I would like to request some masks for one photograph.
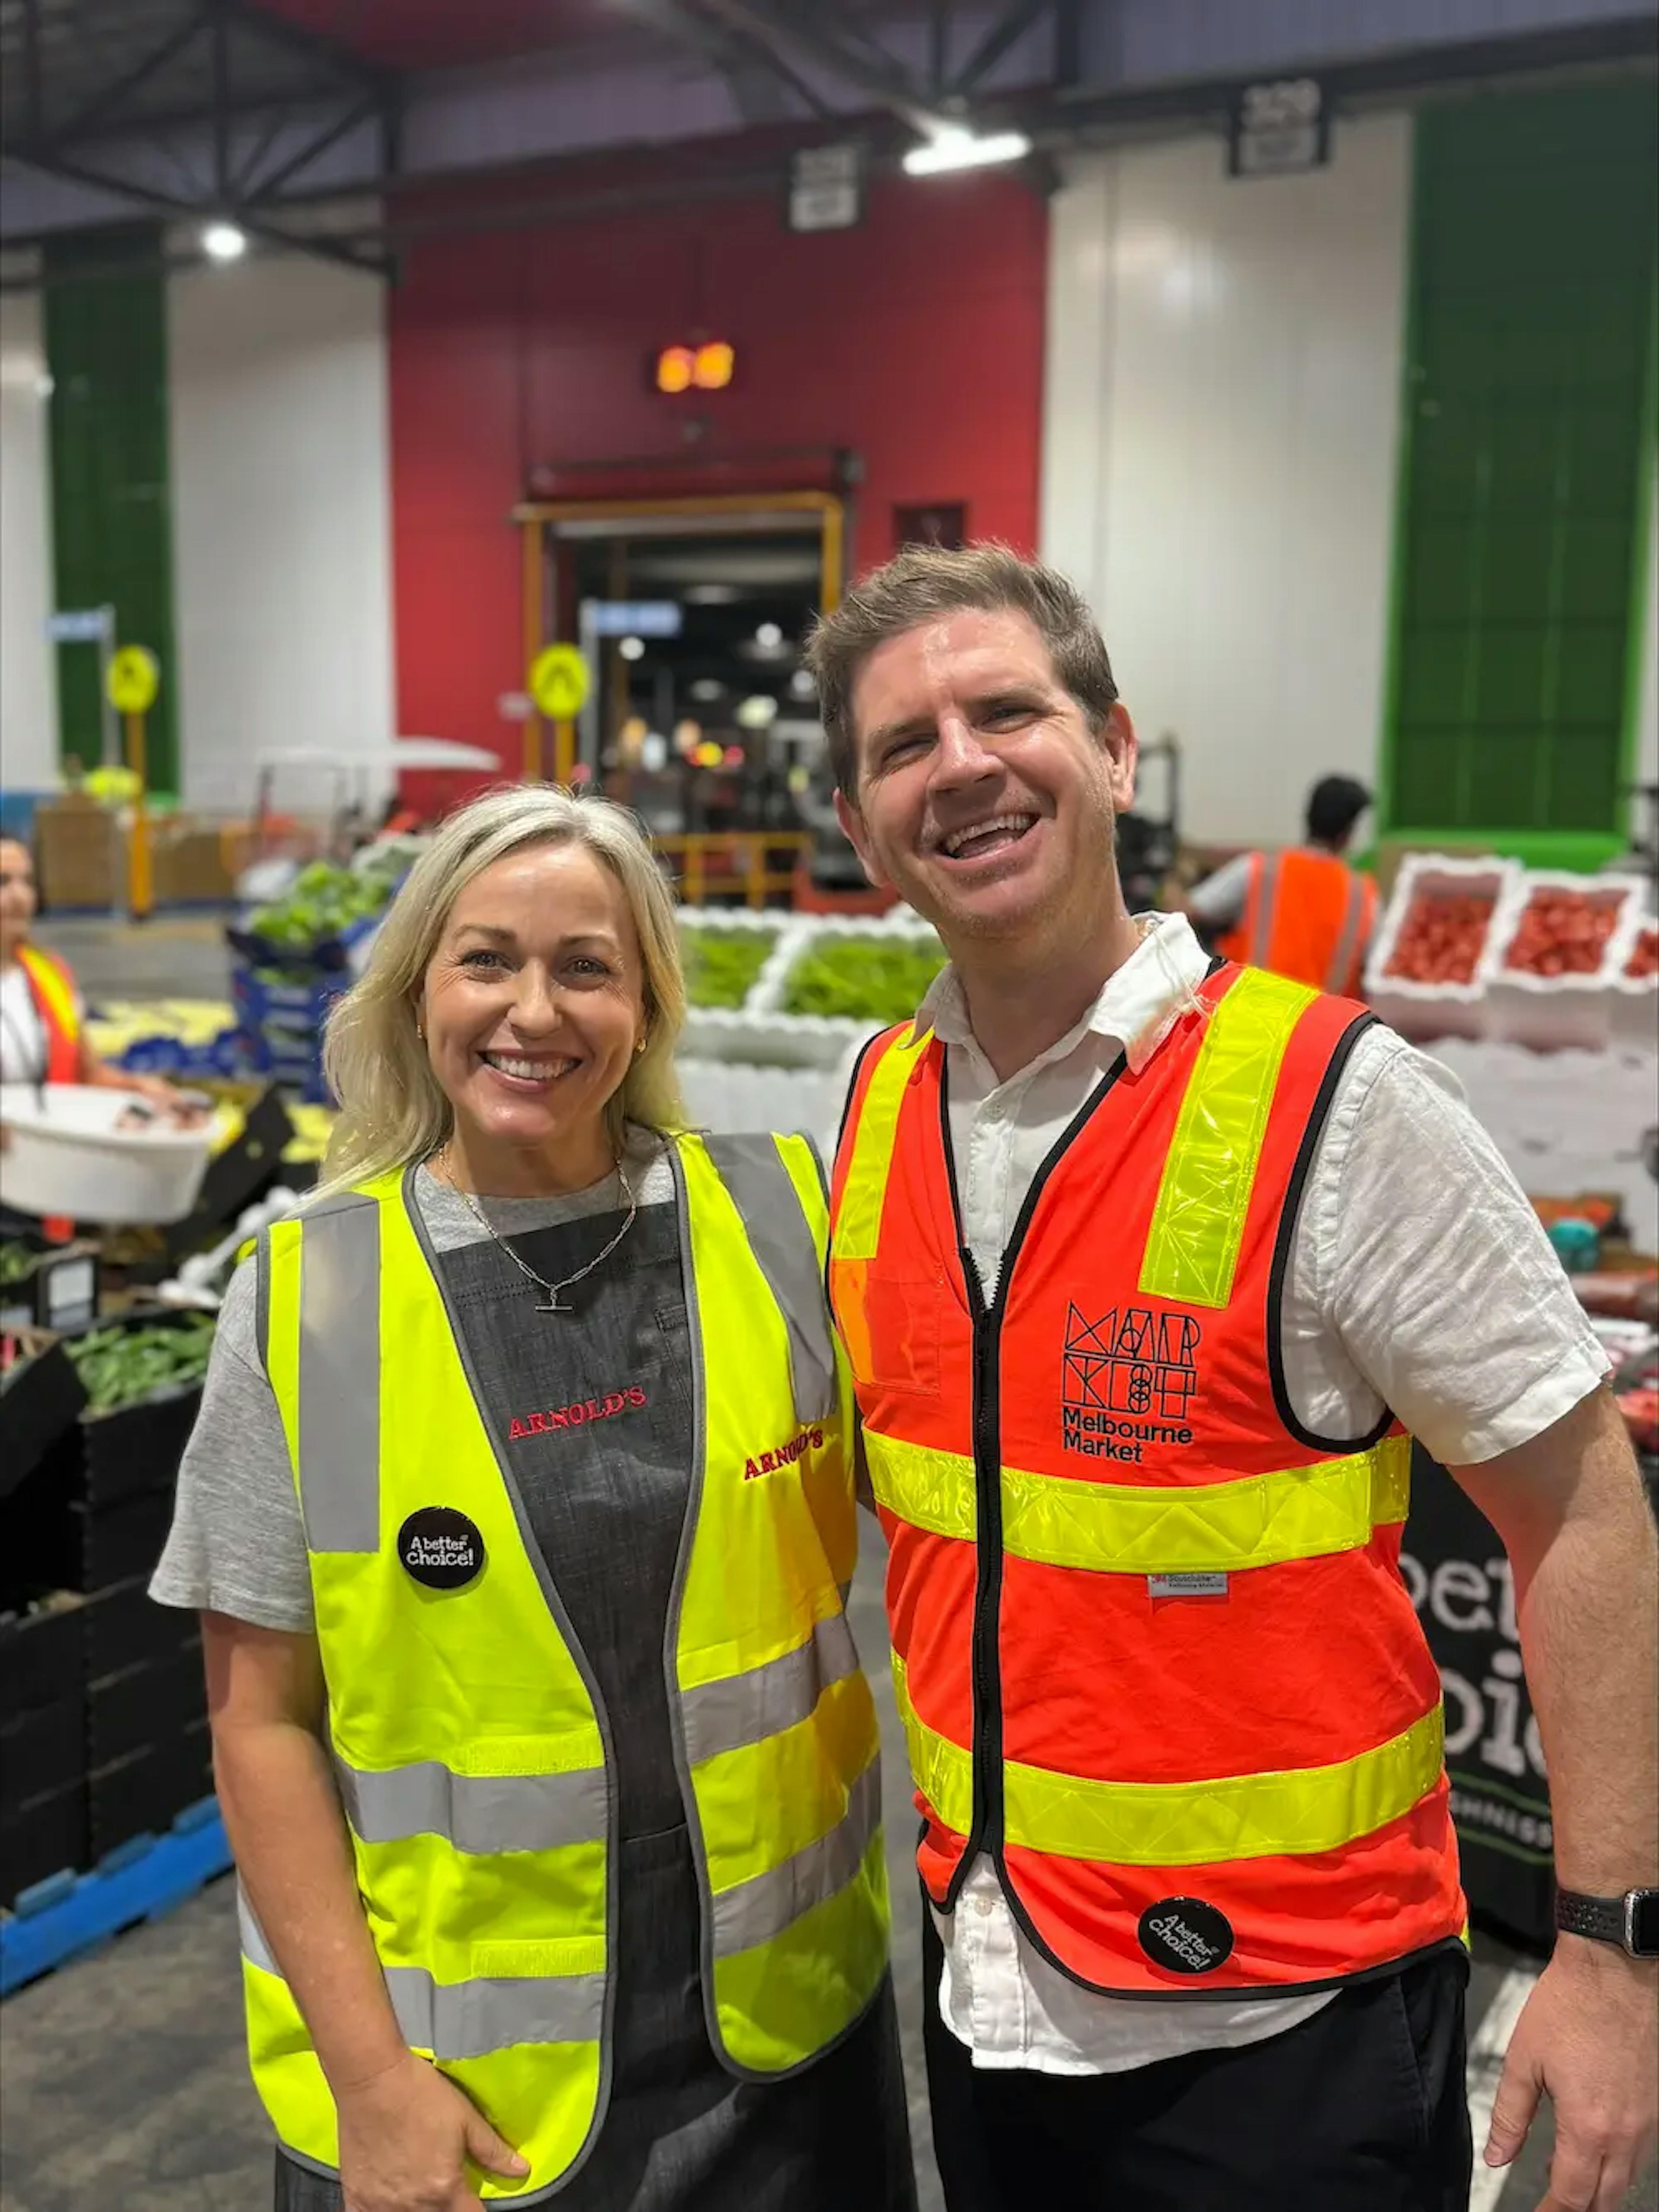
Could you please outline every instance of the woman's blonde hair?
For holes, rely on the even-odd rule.
[[[528,846],[573,843],[585,846],[619,882],[631,913],[642,962],[646,1042],[605,1109],[608,1129],[619,1151],[627,1121],[668,1131],[686,1126],[672,1059],[686,1005],[672,902],[645,835],[631,812],[600,797],[577,798],[562,787],[516,784],[491,790],[447,817],[399,890],[372,946],[365,972],[331,1013],[324,1045],[324,1072],[341,1109],[327,1153],[325,1189],[339,1189],[417,1163],[436,1150],[449,1135],[453,1115],[417,1031],[415,1000],[459,892],[486,867]]]

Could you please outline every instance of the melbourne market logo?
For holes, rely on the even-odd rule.
[[[1068,1305],[1062,1381],[1062,1448],[1085,1456],[1139,1462],[1147,1443],[1189,1446],[1193,1439],[1188,1419],[1191,1398],[1198,1385],[1197,1358],[1200,1326],[1191,1315],[1136,1306],[1114,1308],[1097,1322],[1089,1322],[1073,1304]]]

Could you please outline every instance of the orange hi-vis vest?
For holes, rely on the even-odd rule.
[[[30,945],[19,946],[17,954],[42,1023],[48,1053],[45,1079],[50,1084],[72,1084],[79,1081],[81,1029],[73,982],[67,969],[52,956]]]
[[[56,1085],[75,1084],[81,1080],[81,1027],[72,977],[62,963],[38,948],[22,945],[16,952],[41,1020],[46,1047],[46,1082]],[[66,1217],[47,1217],[41,1223],[42,1232],[50,1242],[66,1243],[73,1235],[73,1222]]]
[[[1252,854],[1246,904],[1237,927],[1218,939],[1218,948],[1224,957],[1336,994],[1357,994],[1376,918],[1376,885],[1334,854],[1296,848],[1273,854]]]
[[[1340,1068],[1370,1018],[1358,1006],[1252,970],[1224,967],[1138,1073],[1119,1059],[1034,1179],[988,1302],[959,1222],[941,1042],[904,1024],[873,1041],[855,1074],[832,1188],[831,1298],[854,1371],[870,1472],[890,1547],[887,1593],[896,1684],[923,1826],[918,1863],[933,1901],[949,1910],[972,1861],[988,1852],[1023,1929],[1049,1960],[1085,1985],[1125,1996],[1321,1989],[1458,1938],[1465,1923],[1444,1771],[1440,1680],[1398,1568],[1411,1441],[1392,1420],[1356,1440],[1320,1438],[1298,1424],[1280,1370],[1277,1316],[1301,1190]]]

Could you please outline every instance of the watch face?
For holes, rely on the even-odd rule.
[[[1638,1957],[1659,1957],[1659,1889],[1646,1889],[1631,1893],[1627,1899],[1627,1921],[1630,1939],[1629,1948]]]

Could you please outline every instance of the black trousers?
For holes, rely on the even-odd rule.
[[[1350,1985],[1299,2027],[1253,2045],[1182,2057],[1115,2075],[1083,2077],[975,2069],[970,2054],[939,2017],[941,1950],[930,1916],[924,1913],[924,2022],[934,2145],[949,2212],[1026,2212],[1039,2196],[1048,2212],[1467,2212],[1472,2171],[1471,2130],[1466,2099],[1464,2011],[1468,1962],[1460,1946],[1378,1979]]]

